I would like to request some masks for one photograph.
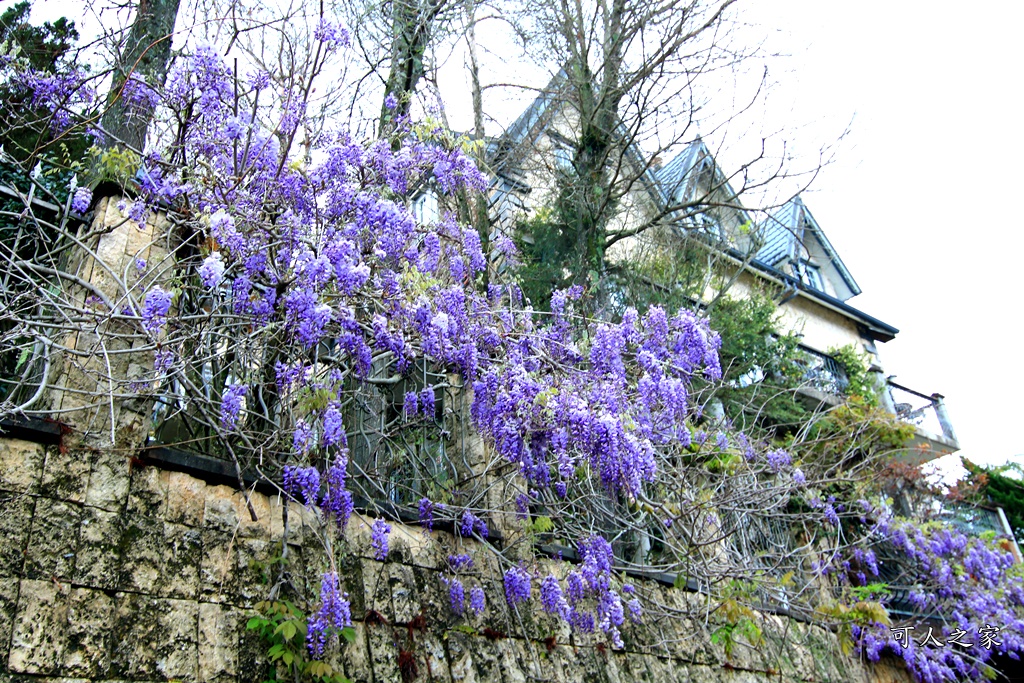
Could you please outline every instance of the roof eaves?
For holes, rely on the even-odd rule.
[[[806,297],[817,300],[829,307],[840,311],[856,319],[868,329],[876,340],[884,342],[891,341],[900,330],[848,304],[841,300],[806,285],[797,278],[782,272],[756,258],[749,261],[750,266],[793,288]],[[735,258],[743,260],[742,254],[736,250],[730,249],[731,255]]]

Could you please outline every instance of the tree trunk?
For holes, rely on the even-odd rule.
[[[130,101],[124,96],[125,86],[130,76],[143,80],[152,88],[163,87],[170,61],[172,36],[180,0],[139,0],[135,19],[129,31],[115,71],[107,109],[101,120],[102,127],[107,136],[106,146],[128,148],[141,153],[144,149],[147,130],[153,115],[154,107],[146,101]]]

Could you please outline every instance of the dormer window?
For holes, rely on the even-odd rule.
[[[824,292],[824,288],[820,268],[806,260],[800,260],[795,265],[796,274],[800,281],[813,289]]]

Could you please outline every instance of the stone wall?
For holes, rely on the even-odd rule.
[[[256,492],[250,496],[259,521],[252,522],[240,491],[186,474],[143,465],[133,454],[49,446],[4,437],[0,449],[0,681],[265,681],[267,646],[244,628],[254,603],[267,597],[264,562],[279,551],[283,530],[281,501]],[[456,618],[448,607],[439,567],[457,544],[476,558],[477,565],[496,568],[494,553],[483,545],[394,523],[391,554],[385,564],[371,558],[366,520],[355,517],[349,527],[346,548],[338,549],[339,570],[352,603],[356,641],[342,648],[336,662],[354,681],[403,681],[400,659],[406,664],[404,681],[568,681],[892,681],[908,680],[903,670],[886,664],[867,667],[841,654],[833,633],[772,614],[759,617],[765,641],[757,650],[739,642],[729,657],[711,641],[709,625],[694,617],[650,618],[624,631],[625,651],[612,651],[602,637],[571,635],[565,626],[543,617],[509,613],[500,585],[485,585],[489,607],[482,617]],[[318,529],[316,518],[293,505],[289,509],[289,552],[294,583],[314,597],[324,562],[322,548],[312,540]],[[646,598],[680,614],[700,612],[703,596],[643,581],[637,588]]]

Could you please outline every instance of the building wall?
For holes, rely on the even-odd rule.
[[[76,449],[0,438],[0,677],[0,681],[207,681],[248,683],[266,680],[266,645],[244,628],[255,603],[266,598],[270,588],[263,576],[266,561],[279,552],[283,529],[281,501],[257,492],[249,497],[259,521],[251,522],[240,491],[179,472],[141,465],[127,453],[96,451],[84,459]],[[463,619],[452,614],[441,578],[446,556],[457,549],[475,556],[477,565],[496,570],[495,551],[478,543],[395,523],[388,562],[372,560],[366,520],[355,517],[346,536],[349,546],[337,553],[339,572],[351,600],[356,639],[332,659],[353,681],[480,681],[514,683],[536,680],[573,682],[692,681],[751,683],[758,681],[909,681],[897,663],[866,666],[841,653],[834,633],[784,617],[762,613],[758,619],[766,641],[756,649],[740,641],[728,658],[700,615],[706,605],[704,596],[650,582],[637,582],[645,601],[662,606],[665,615],[625,629],[625,649],[614,652],[600,636],[570,634],[566,626],[531,609],[515,614],[507,608],[500,583],[484,583],[489,607],[483,616]],[[293,580],[301,590],[314,597],[325,560],[314,539],[319,524],[315,517],[291,504],[289,544]],[[551,561],[531,558],[529,567],[549,572]]]

